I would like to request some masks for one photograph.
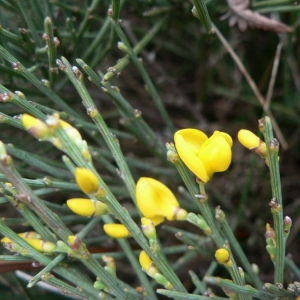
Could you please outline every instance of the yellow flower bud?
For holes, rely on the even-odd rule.
[[[117,239],[120,238],[125,238],[130,236],[131,235],[127,228],[122,224],[105,224],[103,227],[105,233],[110,236]]]
[[[169,220],[176,220],[182,219],[183,215],[183,210],[179,212],[180,209],[179,204],[176,198],[169,188],[162,183],[152,178],[143,177],[138,180],[136,187],[136,195],[137,203],[138,207],[144,216],[152,220],[155,225],[163,221],[165,216]]]
[[[82,138],[78,130],[74,127],[68,123],[62,120],[59,120],[59,123],[66,133],[70,139],[74,141],[78,140],[82,140]]]
[[[28,231],[30,232],[19,233],[18,235],[23,238],[25,239],[28,238],[26,239],[30,238],[37,239],[42,239],[41,235],[36,232],[32,231]]]
[[[40,235],[34,231],[30,231],[30,232],[19,233],[18,235],[21,237],[34,248],[39,251],[42,252],[49,253],[47,252],[52,252],[56,250],[56,245],[53,243],[49,241],[42,240]],[[28,251],[23,248],[22,248],[7,237],[3,237],[0,242],[3,243],[4,247],[11,251],[15,252],[19,252],[23,254],[26,254],[27,252]]]
[[[146,218],[142,217],[141,220],[142,225],[141,227],[144,234],[148,239],[155,240],[156,238],[156,234],[155,225],[151,219]]]
[[[175,144],[178,154],[184,163],[201,181],[205,182],[209,181],[213,173],[226,171],[231,163],[232,155],[231,146],[232,148],[232,140],[230,136],[223,132],[215,131],[211,137],[209,138],[201,131],[194,129],[184,129],[176,132],[174,136]]]
[[[10,243],[13,241],[7,237],[3,237],[1,240],[1,243]]]
[[[74,170],[76,182],[82,191],[88,194],[91,194],[96,193],[100,186],[97,176],[90,170],[85,168],[75,168],[75,172]]]
[[[231,267],[232,266],[232,262],[230,258],[230,252],[225,248],[220,248],[216,250],[215,255],[216,259],[218,262],[218,263],[226,265],[227,267]]]
[[[41,252],[50,253],[54,252],[56,249],[56,245],[53,243],[49,241],[46,241],[34,238],[24,238],[24,240],[32,246],[32,247]]]
[[[238,139],[242,145],[248,149],[253,151],[261,157],[266,157],[267,155],[267,149],[266,145],[260,138],[250,131],[248,130],[243,129],[238,132]]]
[[[100,201],[90,199],[78,198],[75,198],[67,200],[67,206],[76,214],[81,216],[92,217],[103,215],[108,213],[110,211],[109,210],[106,204]]]
[[[76,244],[75,243],[75,242],[77,238],[75,235],[70,235],[72,236],[68,236],[68,241],[70,245]]]
[[[52,135],[51,131],[45,123],[34,117],[25,113],[21,117],[21,121],[25,129],[32,135],[36,138],[40,140],[48,140]]]
[[[141,251],[139,256],[139,260],[140,264],[141,265],[143,270],[144,270],[146,274],[153,278],[155,277],[155,275],[159,273],[159,271],[155,264],[153,263],[151,259],[145,251]]]
[[[68,242],[71,249],[75,251],[84,250],[86,249],[85,245],[83,244],[81,238],[77,236],[73,235],[69,236],[68,237]],[[71,254],[69,253],[69,255],[73,255]]]

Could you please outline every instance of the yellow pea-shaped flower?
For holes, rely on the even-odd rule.
[[[138,180],[136,187],[136,196],[138,208],[145,217],[151,219],[155,226],[160,223],[166,218],[169,220],[183,220],[187,217],[187,212],[180,208],[179,204],[176,198],[170,189],[162,183],[152,178],[147,177],[143,177]]]
[[[175,145],[179,156],[187,167],[202,181],[205,183],[210,180],[213,174],[217,172],[222,172],[227,170],[231,162],[232,156],[232,139],[227,133],[215,131],[209,139],[202,131],[194,129],[184,129],[176,132],[174,136]]]

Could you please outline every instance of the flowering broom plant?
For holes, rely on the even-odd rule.
[[[219,7],[207,7],[204,1],[50,1],[0,1],[1,14],[0,39],[0,126],[0,202],[1,208],[0,293],[3,299],[15,299],[11,295],[37,299],[50,295],[54,299],[125,299],[129,300],[170,298],[177,299],[300,299],[300,288],[297,252],[290,244],[297,239],[292,226],[296,211],[283,202],[280,167],[285,159],[282,154],[287,144],[269,105],[271,90],[265,100],[239,58],[210,18],[210,12],[217,16],[221,11]],[[244,74],[266,115],[258,121],[259,137],[247,128],[258,118],[256,108],[246,117],[244,106],[235,111],[236,120],[229,115],[233,109],[224,99],[230,98],[232,86],[240,86],[241,82],[230,83],[226,95],[222,95],[222,105],[212,102],[224,91],[211,81],[207,86],[216,95],[207,102],[199,96],[199,103],[187,101],[191,78],[173,81],[172,76],[183,72],[178,65],[195,68],[195,52],[210,54],[209,59],[203,58],[211,69],[218,60],[223,65],[217,72],[222,79],[218,84],[230,81],[228,74]],[[231,18],[244,25],[249,14],[256,20],[254,27],[293,33],[288,26],[259,15],[260,6],[272,7],[273,3],[253,3],[249,9],[239,8],[238,17],[235,4],[228,1]],[[199,50],[200,38],[195,36],[200,25],[208,33],[212,49]],[[220,43],[229,51],[237,70],[224,71],[230,64],[220,60]],[[297,10],[294,6],[277,4],[275,11],[288,11],[296,17]],[[165,99],[168,93],[175,95],[171,110]],[[226,117],[216,110],[226,105]],[[200,72],[199,77],[204,81],[212,77]],[[215,113],[220,122],[211,122],[211,113]],[[185,100],[183,105],[174,101],[177,96]],[[285,67],[296,57],[290,54]],[[296,83],[297,71],[295,67],[292,72]],[[288,84],[279,90],[290,90]],[[176,117],[179,107],[183,113]]]

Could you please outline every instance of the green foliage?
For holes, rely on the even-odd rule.
[[[298,165],[298,149],[299,106],[298,102],[300,86],[298,34],[299,5],[289,1],[252,1],[250,5],[239,6],[234,2],[165,0],[161,1],[98,1],[0,0],[0,120],[1,124],[0,163],[1,209],[0,232],[4,237],[2,244],[17,255],[1,248],[0,265],[8,263],[8,271],[21,270],[26,266],[28,271],[1,275],[1,296],[11,291],[10,299],[56,298],[55,292],[62,293],[61,298],[77,296],[81,299],[158,299],[160,294],[176,299],[205,299],[209,297],[237,299],[294,299],[300,296],[298,259],[290,257],[285,250],[297,254],[297,230],[291,233],[292,243],[288,243],[292,221],[298,217],[292,201],[295,196],[281,185],[279,165],[287,175],[289,165]],[[234,139],[232,165],[226,173],[217,174],[207,184],[195,179],[178,155],[173,143],[173,134],[180,128],[198,128],[211,135],[214,130],[227,131]],[[146,218],[141,228],[141,212],[137,204],[136,182],[142,177],[152,177],[170,186],[182,208],[166,204],[157,215],[170,221],[156,227]],[[240,128],[245,127],[257,131],[257,118],[268,152],[267,158],[260,160],[237,145],[235,136]],[[105,215],[96,214],[92,205],[85,212],[91,218],[74,215],[66,205],[68,198],[85,198],[103,202]],[[107,223],[123,223],[132,236],[122,239],[113,239],[104,233],[102,226]],[[229,258],[218,265],[214,257],[216,249],[224,249]],[[75,174],[79,167],[90,172],[81,184]],[[23,238],[16,233],[33,231],[43,238]],[[138,262],[138,255],[143,248],[146,261]],[[278,155],[279,145],[291,156]],[[229,21],[219,20],[227,8]],[[39,270],[30,267],[29,262],[38,262]],[[148,187],[144,192],[161,198]],[[169,209],[175,208],[183,214],[179,217]],[[190,213],[188,221],[178,222],[187,216],[186,211]],[[26,120],[28,114],[40,120],[32,119]],[[48,283],[38,288],[37,282]],[[239,26],[229,27],[236,20]]]

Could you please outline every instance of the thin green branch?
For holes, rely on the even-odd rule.
[[[271,211],[273,215],[274,226],[276,241],[275,268],[275,275],[274,280],[275,284],[280,283],[284,284],[284,269],[285,247],[284,231],[283,216],[283,208],[281,186],[280,174],[279,167],[279,156],[278,158],[279,146],[278,141],[274,139],[271,121],[269,117],[265,117],[265,119],[260,121],[260,125],[262,129],[267,147],[267,154],[268,152],[267,161],[269,166],[271,182],[272,194],[273,198],[270,203]]]
[[[175,130],[173,123],[170,118],[168,113],[153,83],[144,66],[138,58],[133,49],[129,41],[118,23],[113,20],[112,19],[111,23],[117,34],[121,40],[125,45],[128,51],[128,53],[131,59],[140,73],[154,102],[156,105],[164,121],[168,127],[171,132],[174,132]]]

